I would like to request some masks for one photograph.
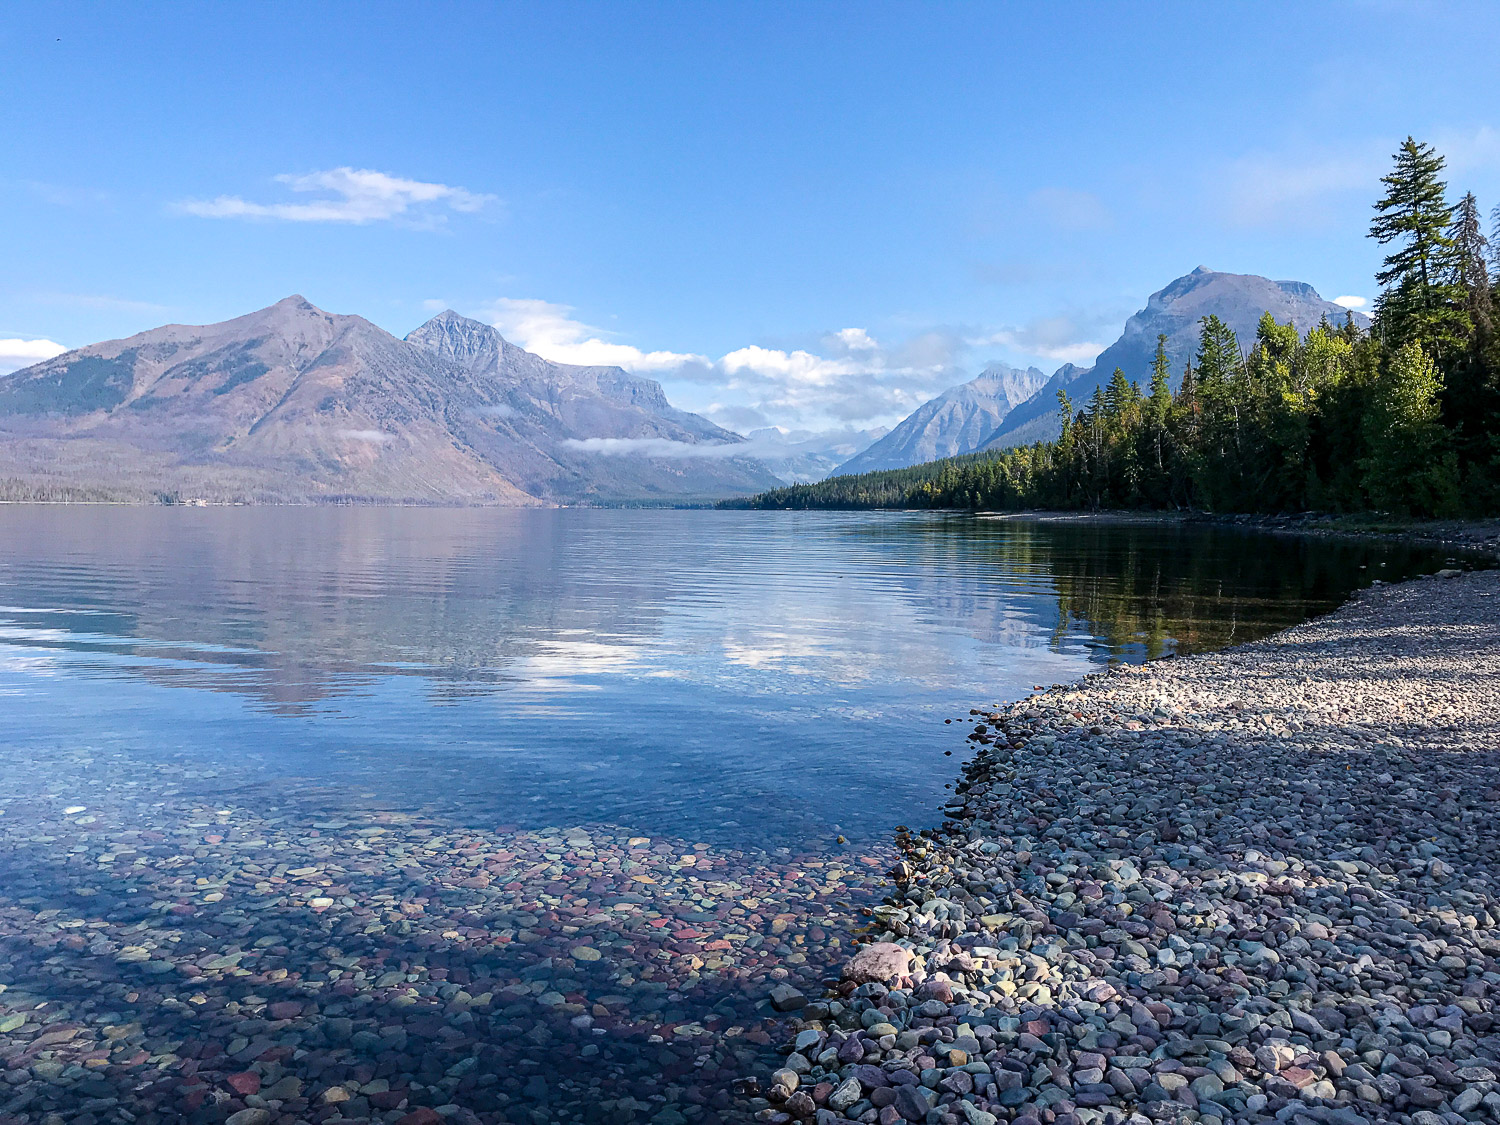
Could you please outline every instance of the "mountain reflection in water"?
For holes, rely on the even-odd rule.
[[[1245,642],[1331,608],[1373,576],[1394,580],[1442,564],[1432,551],[1202,527],[1021,521],[934,515],[677,511],[362,509],[163,509],[12,507],[0,509],[0,730],[7,753],[83,740],[142,755],[171,754],[214,763],[220,778],[344,777],[396,804],[444,804],[482,821],[570,824],[583,818],[741,838],[758,846],[836,829],[864,839],[930,816],[956,768],[942,754],[958,744],[940,720],[1085,672],[1091,665]]]

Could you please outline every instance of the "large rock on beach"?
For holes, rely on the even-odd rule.
[[[909,975],[911,969],[912,955],[910,951],[893,942],[878,942],[863,947],[843,966],[842,979],[858,984],[881,983]]]

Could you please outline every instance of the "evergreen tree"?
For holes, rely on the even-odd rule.
[[[1105,395],[1106,409],[1111,418],[1122,418],[1139,399],[1139,391],[1135,384],[1126,377],[1123,369],[1117,366],[1114,370]]]
[[[1489,241],[1489,263],[1491,272],[1492,288],[1500,288],[1500,204],[1491,211],[1491,233]]]
[[[1396,170],[1381,179],[1388,191],[1376,205],[1369,235],[1383,246],[1394,244],[1376,278],[1383,289],[1376,308],[1382,339],[1394,350],[1409,341],[1416,341],[1428,352],[1440,358],[1461,348],[1468,333],[1467,296],[1458,280],[1458,252],[1448,232],[1454,218],[1445,200],[1446,185],[1439,177],[1445,163],[1431,146],[1419,143],[1409,136],[1395,155]]]
[[[1491,301],[1488,254],[1489,244],[1483,233],[1480,213],[1476,197],[1470,192],[1463,197],[1455,211],[1449,234],[1454,245],[1457,283],[1464,288],[1467,299],[1467,309],[1472,323],[1476,326],[1489,319]]]
[[[1442,387],[1434,363],[1417,342],[1409,340],[1390,356],[1376,381],[1365,423],[1368,454],[1361,463],[1366,490],[1375,508],[1405,515],[1450,514],[1455,506],[1456,468],[1445,447],[1445,435],[1439,421],[1438,399]]]
[[[1173,503],[1171,480],[1172,459],[1170,455],[1173,396],[1171,391],[1169,362],[1166,352],[1166,334],[1159,334],[1153,359],[1149,393],[1144,402],[1143,419],[1135,459],[1140,468],[1140,485],[1143,502],[1150,507],[1167,507]]]
[[[1231,329],[1215,316],[1203,317],[1195,360],[1186,363],[1176,395],[1171,390],[1165,335],[1158,339],[1145,398],[1134,379],[1144,374],[1116,369],[1081,411],[1059,392],[1059,438],[1022,449],[965,455],[928,465],[789,487],[749,502],[765,507],[1201,507],[1218,511],[1382,510],[1419,516],[1500,512],[1500,279],[1489,272],[1500,238],[1484,239],[1477,201],[1467,194],[1451,212],[1444,202],[1441,160],[1431,149],[1408,140],[1398,156],[1370,233],[1391,249],[1382,272],[1377,336],[1362,333],[1349,313],[1337,327],[1324,318],[1306,336],[1264,314],[1248,359]]]

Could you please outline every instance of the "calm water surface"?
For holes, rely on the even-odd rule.
[[[855,841],[885,837],[896,823],[929,823],[955,767],[962,736],[941,720],[1076,676],[1104,662],[1247,641],[1333,607],[1359,586],[1439,567],[1443,556],[1422,550],[1267,536],[1222,529],[1023,522],[928,515],[663,511],[314,510],[0,507],[0,755],[80,746],[195,764],[210,789],[304,783],[389,807],[435,807],[476,824],[538,826],[601,823],[766,849],[842,832]]]

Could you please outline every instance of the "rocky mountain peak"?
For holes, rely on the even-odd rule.
[[[471,370],[478,370],[494,364],[506,345],[496,328],[447,309],[433,317],[407,335],[405,341],[424,350],[458,363]]]

